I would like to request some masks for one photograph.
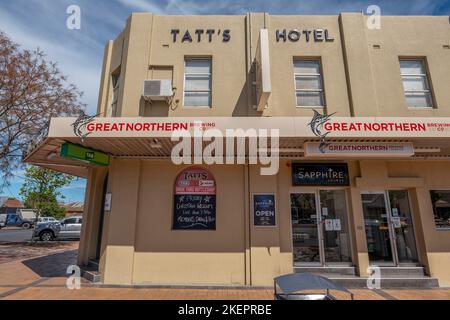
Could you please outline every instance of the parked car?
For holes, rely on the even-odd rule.
[[[6,226],[6,222],[7,214],[0,214],[0,229]]]
[[[57,220],[53,217],[41,217],[38,219],[38,223],[49,222],[58,222],[58,220]]]
[[[10,227],[20,227],[24,229],[29,229],[33,227],[35,222],[33,221],[35,220],[31,220],[24,218],[19,214],[14,213],[16,214],[7,214],[6,217],[3,227],[7,226]]]
[[[37,224],[32,238],[36,238],[42,241],[46,241],[68,239],[79,239],[80,237],[82,222],[82,217],[80,216],[71,217],[65,218],[60,221],[52,222],[41,222]]]
[[[22,220],[25,220],[35,222],[37,218],[37,214],[36,210],[30,209],[25,209],[19,208],[16,213],[20,216]]]

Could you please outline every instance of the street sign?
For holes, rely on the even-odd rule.
[[[108,166],[110,158],[107,154],[102,152],[80,146],[75,144],[69,143],[64,143],[61,148],[61,154],[60,152],[61,157],[66,158],[74,159],[83,161],[97,165],[104,166]]]

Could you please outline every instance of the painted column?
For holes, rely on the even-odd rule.
[[[78,265],[86,265],[90,259],[95,259],[97,250],[100,216],[103,204],[103,189],[108,168],[91,168],[89,174],[85,196],[85,200],[83,216],[83,220],[80,243],[79,247],[78,260]]]
[[[104,284],[132,284],[134,253],[136,221],[138,209],[138,198],[140,185],[141,163],[139,160],[113,160],[111,166],[112,184],[109,189],[112,194],[112,209],[108,218],[108,233],[106,237],[106,248],[103,254],[104,258],[102,274]]]

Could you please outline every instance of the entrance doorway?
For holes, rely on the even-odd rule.
[[[418,256],[410,207],[408,191],[404,190],[390,190],[388,191],[365,192],[361,193],[369,258],[370,265],[379,265],[396,266],[403,265],[418,265]]]
[[[350,246],[347,216],[346,194],[345,190],[317,190],[313,191],[291,193],[291,211],[294,265],[319,265],[323,266],[333,264],[342,264],[349,265],[351,262],[351,250]]]

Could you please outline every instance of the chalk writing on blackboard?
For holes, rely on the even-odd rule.
[[[207,171],[201,168],[190,168],[183,171],[177,178],[175,187],[174,202],[173,230],[216,230],[216,194],[215,181],[212,175]]]

